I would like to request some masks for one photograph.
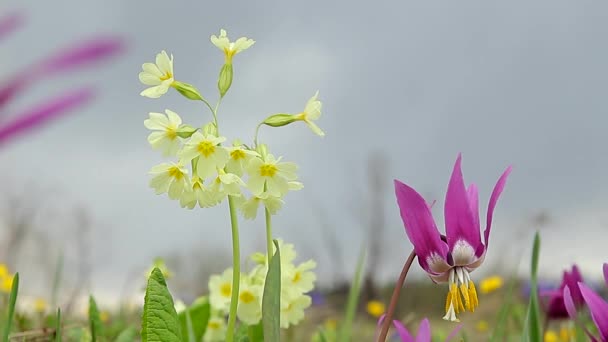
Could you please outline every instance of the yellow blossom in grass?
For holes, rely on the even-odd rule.
[[[544,335],[544,342],[559,342],[559,337],[557,333],[555,331],[551,330],[547,330]]]
[[[249,163],[247,167],[247,172],[249,176],[247,185],[249,189],[255,196],[259,196],[266,191],[271,196],[278,197],[282,197],[290,190],[289,181],[295,181],[297,177],[296,173],[297,167],[296,163],[286,162],[280,162],[281,158],[277,159],[271,154],[267,154],[262,158],[253,158]]]
[[[484,320],[481,320],[477,322],[475,327],[478,332],[486,332],[489,330],[489,326],[488,322]]]
[[[149,173],[154,177],[150,181],[150,186],[155,189],[156,194],[168,193],[169,198],[174,199],[179,199],[182,195],[184,191],[189,185],[188,170],[183,167],[183,164],[179,163],[163,163],[152,168]]]
[[[382,301],[372,300],[367,303],[366,308],[367,312],[373,317],[375,318],[379,318],[381,316],[385,313],[385,305]]]
[[[480,289],[481,293],[486,294],[490,293],[499,289],[502,287],[504,282],[502,277],[498,276],[492,276],[481,280],[480,285]]]
[[[290,325],[295,325],[304,319],[304,310],[310,306],[312,302],[311,297],[307,295],[302,295],[288,302],[284,302],[282,297],[281,304],[282,307],[280,317],[280,324],[281,328],[289,328]]]
[[[34,311],[38,313],[42,313],[46,312],[47,306],[47,305],[46,301],[42,298],[36,298],[34,302]]]
[[[168,109],[165,110],[166,115],[161,113],[149,112],[149,118],[144,121],[145,127],[153,131],[148,137],[148,142],[156,149],[160,149],[165,156],[175,156],[177,153],[180,146],[180,140],[177,134],[177,131],[182,122],[182,121],[178,114]]]
[[[319,92],[317,91],[314,96],[309,99],[307,103],[303,112],[296,115],[296,119],[305,122],[314,133],[320,136],[324,136],[325,134],[314,122],[321,116],[322,102],[317,99]]]
[[[208,285],[209,289],[209,297],[210,303],[212,308],[221,312],[228,312],[230,304],[232,292],[232,278],[233,272],[232,268],[229,268],[220,275],[213,275],[210,277]]]
[[[9,275],[8,267],[4,264],[0,263],[0,279],[6,277],[8,275]]]
[[[300,264],[296,267],[291,267],[286,269],[284,273],[288,280],[281,283],[286,283],[285,288],[291,291],[302,293],[306,293],[313,290],[314,286],[314,282],[316,281],[316,275],[310,270],[316,268],[316,262],[312,260],[308,260]]]
[[[144,63],[142,66],[143,71],[139,75],[139,79],[143,84],[151,86],[140,93],[140,95],[151,98],[157,98],[165,94],[174,82],[173,65],[173,55],[169,58],[168,54],[164,50],[157,54],[155,63]]]
[[[230,41],[225,30],[221,28],[219,37],[214,35],[210,37],[211,42],[217,47],[224,52],[225,56],[225,64],[232,64],[232,60],[233,56],[247,49],[253,45],[255,41],[246,37],[242,37],[238,38],[235,42],[230,42]]]
[[[222,317],[211,317],[208,322],[206,331],[203,338],[203,342],[218,342],[225,341],[225,337],[227,328],[225,319]]]
[[[108,312],[104,310],[100,312],[100,320],[105,323],[107,323],[109,320],[110,316]]]
[[[202,180],[212,176],[220,169],[224,168],[229,159],[229,152],[223,147],[219,145],[227,139],[224,137],[218,137],[209,132],[204,132],[197,131],[192,135],[190,139],[185,145],[180,153],[180,161],[184,164],[190,163],[195,158],[195,167],[196,173]]]
[[[249,325],[255,325],[261,320],[262,314],[261,310],[263,287],[256,284],[252,284],[248,277],[242,277],[241,278],[238,301],[237,317],[243,322]]]
[[[10,274],[8,274],[0,279],[0,292],[9,293],[10,293],[12,289],[12,285],[14,276]]]

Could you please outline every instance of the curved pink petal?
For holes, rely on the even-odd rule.
[[[393,324],[401,341],[404,342],[415,342],[418,340],[415,340],[399,320],[393,320]]]
[[[40,71],[44,73],[49,72],[61,72],[67,69],[79,67],[90,63],[97,62],[115,55],[123,51],[126,46],[122,38],[111,36],[101,36],[82,42],[76,44],[69,48],[61,50],[60,52],[43,61],[40,66]]]
[[[431,332],[429,320],[426,317],[420,324],[417,335],[416,340],[416,342],[431,342]]]
[[[481,245],[481,238],[479,229],[475,229],[475,222],[472,214],[468,195],[465,186],[461,168],[461,155],[459,154],[453,169],[446,195],[444,211],[445,219],[446,233],[449,250],[453,251],[455,245],[460,241],[464,240],[476,251]]]
[[[603,272],[605,281],[607,286],[608,286],[608,263],[604,263],[603,266]]]
[[[506,184],[507,178],[512,170],[510,165],[504,172],[499,179],[496,184],[491,195],[488,207],[487,215],[486,228],[484,231],[484,243],[486,248],[488,248],[489,237],[490,233],[493,216],[493,212],[499,197],[504,189]]]
[[[608,341],[608,303],[604,301],[601,297],[583,283],[581,281],[578,285],[584,299],[588,307],[594,322],[597,327],[601,337],[603,341]]]
[[[431,213],[427,204],[420,194],[410,187],[395,179],[394,184],[397,201],[408,238],[413,245],[421,267],[429,273],[437,273],[430,270],[428,260],[431,258],[440,258],[445,261],[447,254],[447,246],[441,239],[440,234],[436,226]]]
[[[21,26],[24,20],[24,16],[20,12],[15,12],[0,18],[0,39],[3,38],[11,33],[20,26]]]
[[[476,230],[480,232],[479,209],[479,201],[478,190],[477,186],[472,182],[467,190],[467,194],[469,205],[472,215]]]
[[[563,298],[565,307],[568,314],[572,320],[584,330],[586,334],[593,342],[597,341],[597,340],[584,325],[579,322],[577,315],[577,310],[574,304],[571,294],[570,288],[566,285],[563,289]]]
[[[60,97],[24,113],[15,120],[6,125],[0,127],[0,146],[17,135],[37,127],[51,120],[56,118],[70,110],[89,102],[93,97],[94,93],[91,88],[86,88],[68,94],[67,96]]]
[[[461,329],[462,329],[463,325],[461,324],[460,324],[453,330],[452,331],[448,336],[445,341],[447,342],[449,341],[456,336]]]

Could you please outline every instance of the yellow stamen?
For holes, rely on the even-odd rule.
[[[460,298],[456,284],[452,284],[451,286],[450,284],[450,290],[453,304],[455,312],[458,313],[464,311],[461,298]]]
[[[198,152],[205,157],[209,157],[211,155],[215,152],[215,146],[211,141],[207,140],[203,140],[198,144],[197,149]]]
[[[173,76],[170,72],[166,72],[163,76],[160,77],[160,80],[163,81],[167,80],[172,78]]]
[[[460,285],[460,291],[464,300],[464,305],[467,311],[472,311],[471,307],[471,303],[467,287],[464,283]]]
[[[167,172],[168,172],[169,176],[177,180],[181,180],[184,176],[184,174],[180,169],[178,166],[173,166],[169,168]]]
[[[177,138],[177,135],[176,128],[172,127],[167,127],[165,134],[165,135],[168,139],[173,140]]]
[[[222,284],[220,288],[220,293],[225,297],[231,297],[232,287],[230,283],[224,283],[226,284]]]
[[[239,149],[235,149],[230,153],[230,157],[235,160],[245,159],[246,155],[244,151]]]
[[[448,291],[446,300],[445,309],[446,314],[448,313],[450,306],[452,303],[451,291]]]
[[[471,306],[473,310],[472,311],[479,305],[476,289],[474,284],[473,281],[469,281],[469,284],[468,293],[471,300]]]
[[[243,291],[240,295],[239,297],[242,302],[247,304],[253,302],[255,298],[255,297],[251,292],[247,291]]]
[[[273,176],[277,173],[278,169],[274,164],[267,164],[269,163],[261,165],[260,168],[260,176],[265,177],[275,177]]]

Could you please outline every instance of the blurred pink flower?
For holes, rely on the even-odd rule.
[[[580,291],[578,288],[578,283],[583,281],[582,276],[577,266],[573,264],[571,271],[564,271],[562,281],[558,289],[541,292],[541,296],[548,296],[548,302],[544,309],[548,319],[556,319],[569,318],[569,316],[565,306],[563,294],[563,289],[568,286],[572,291],[571,293],[575,307],[579,310],[584,304],[584,300]]]

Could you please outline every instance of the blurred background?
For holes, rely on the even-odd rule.
[[[164,48],[175,56],[175,79],[196,85],[214,104],[217,76],[224,58],[208,38],[224,27],[232,39],[245,35],[257,41],[252,48],[235,57],[233,86],[222,104],[220,119],[224,135],[251,142],[255,125],[271,113],[300,111],[317,89],[324,109],[319,124],[327,136],[320,140],[303,125],[261,130],[261,137],[279,155],[298,164],[305,190],[288,195],[285,207],[274,220],[274,235],[295,244],[301,260],[316,259],[320,289],[338,289],[351,281],[360,248],[368,248],[367,297],[374,297],[374,289],[394,282],[412,248],[404,232],[391,185],[396,177],[437,203],[432,211],[443,230],[443,197],[456,155],[462,151],[465,180],[479,185],[482,222],[492,187],[507,165],[515,167],[496,210],[487,263],[474,276],[528,274],[532,233],[540,229],[543,240],[539,276],[557,282],[563,269],[577,262],[586,278],[599,280],[601,263],[607,261],[608,215],[606,84],[608,77],[608,3],[599,1],[419,2],[273,1],[263,2],[40,1],[1,1],[0,17],[19,13],[23,23],[0,41],[0,80],[7,83],[46,57],[90,37],[108,34],[121,40],[121,52],[91,66],[40,80],[0,109],[0,126],[17,119],[25,109],[84,86],[93,88],[92,100],[62,116],[3,141],[0,145],[0,260],[21,273],[23,293],[47,297],[55,267],[63,259],[62,298],[94,293],[106,306],[140,296],[146,272],[155,257],[164,257],[176,276],[170,286],[184,299],[206,292],[208,276],[230,266],[230,234],[227,203],[211,209],[186,211],[175,202],[152,193],[147,172],[162,159],[147,143],[143,121],[151,111],[175,110],[188,122],[201,124],[211,119],[204,107],[172,91],[155,101],[138,95],[145,88],[137,79],[142,66]],[[264,250],[264,222],[260,220],[241,222],[242,256]],[[409,277],[427,281],[425,274],[415,266]]]

